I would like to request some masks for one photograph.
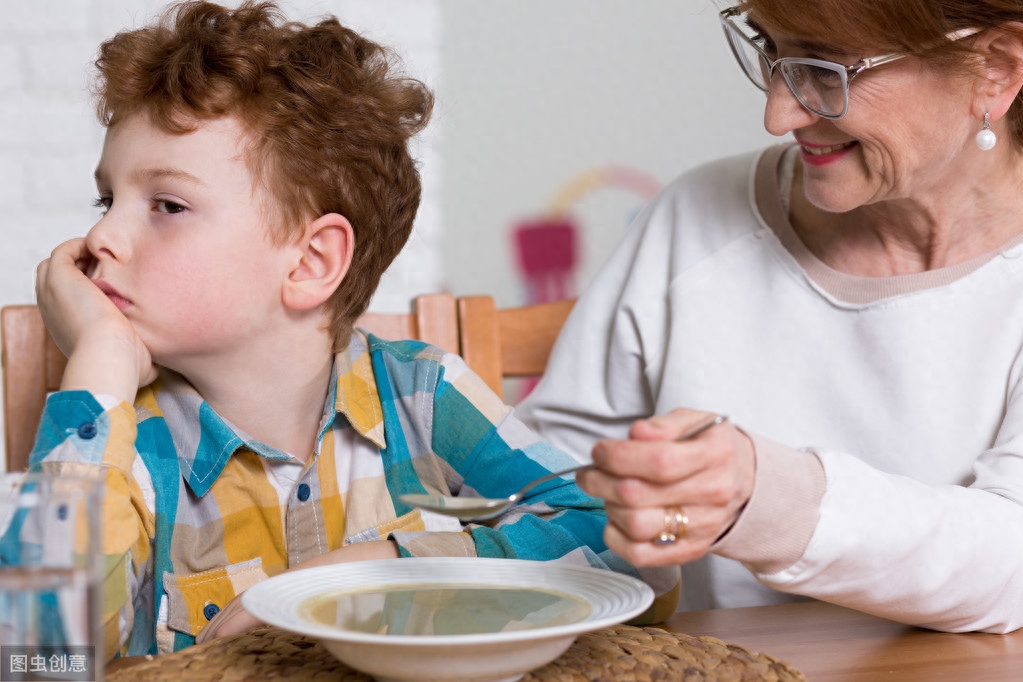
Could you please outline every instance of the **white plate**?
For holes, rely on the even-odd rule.
[[[243,605],[253,616],[272,625],[321,640],[326,648],[343,662],[382,681],[511,681],[559,657],[581,633],[597,630],[626,621],[644,612],[654,600],[653,592],[643,581],[607,570],[557,563],[500,559],[436,557],[366,561],[313,568],[280,575],[252,586],[243,595]],[[419,588],[464,589],[522,588],[534,593],[539,601],[552,594],[553,604],[524,615],[521,607],[501,631],[465,631],[459,634],[380,634],[316,621],[312,605],[328,603],[332,609],[335,598],[376,591],[398,592]],[[545,625],[543,619],[561,604],[555,595],[571,596],[570,602],[581,607],[572,615],[562,615],[561,622]],[[461,613],[446,606],[445,621],[458,623],[463,631],[468,624],[488,617],[475,613],[453,619]],[[372,627],[381,623],[371,609],[359,611],[358,618]],[[419,619],[430,630],[434,619]],[[515,602],[520,608],[526,600]]]

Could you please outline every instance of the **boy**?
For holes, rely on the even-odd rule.
[[[406,507],[397,498],[406,491],[508,495],[527,480],[575,461],[536,439],[457,357],[416,342],[386,342],[352,329],[383,272],[408,238],[420,196],[419,177],[406,143],[428,120],[433,98],[421,83],[392,74],[386,50],[329,19],[313,27],[284,23],[273,4],[247,2],[234,11],[201,1],[174,6],[157,25],[116,35],[99,49],[96,96],[107,134],[95,178],[104,215],[85,237],[62,244],[38,267],[37,298],[47,326],[69,359],[60,391],[49,399],[32,456],[33,468],[103,471],[106,482],[104,521],[106,652],[132,655],[170,651],[254,625],[235,597],[253,583],[283,571],[323,563],[423,555],[490,556],[572,561],[637,573],[603,544],[603,507],[568,481],[556,481],[493,523],[468,525]],[[667,616],[677,599],[678,573],[644,574],[662,597],[653,618]]]

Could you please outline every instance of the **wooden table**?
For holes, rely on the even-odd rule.
[[[822,602],[801,602],[783,605],[695,612],[677,614],[659,627],[695,636],[709,635],[752,651],[766,653],[799,669],[812,682],[994,682],[1023,680],[1023,630],[1007,635],[941,633],[908,626]],[[108,667],[110,672],[132,667],[144,658],[115,659]]]
[[[801,670],[811,682],[991,682],[1023,680],[1023,630],[1008,635],[940,633],[904,625],[822,602],[801,602],[784,605],[694,612],[676,614],[663,625],[666,629],[698,636],[709,635],[757,651],[769,653]]]

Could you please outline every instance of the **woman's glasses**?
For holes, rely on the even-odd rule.
[[[732,52],[746,76],[762,91],[768,92],[774,71],[778,70],[797,101],[810,112],[822,118],[837,120],[845,116],[848,109],[848,94],[850,81],[865,70],[895,61],[905,56],[899,52],[862,59],[850,66],[824,60],[809,58],[772,58],[768,52],[775,49],[769,37],[762,35],[749,20],[739,20],[743,13],[739,7],[732,7],[721,11],[719,17]],[[964,29],[945,36],[949,40],[957,40],[976,33],[976,29]]]

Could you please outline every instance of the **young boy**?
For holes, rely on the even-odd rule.
[[[254,625],[235,597],[256,581],[299,567],[360,559],[435,555],[508,557],[579,562],[638,574],[605,548],[603,507],[568,481],[555,481],[494,522],[467,525],[409,508],[397,499],[402,493],[425,492],[495,496],[511,494],[530,478],[573,464],[574,460],[535,438],[457,357],[418,342],[388,342],[352,329],[383,273],[409,236],[420,195],[420,180],[406,143],[428,120],[433,98],[421,83],[393,74],[386,50],[329,19],[313,27],[284,23],[274,5],[246,3],[234,11],[200,1],[174,6],[157,25],[116,35],[100,47],[96,91],[100,116],[108,131],[95,177],[104,214],[86,237],[62,244],[38,267],[37,304],[68,362],[60,391],[47,401],[31,466],[60,471],[98,470],[105,476],[104,549],[108,567],[103,608],[107,654],[162,653]],[[643,574],[661,596],[650,619],[665,617],[675,608],[678,568]]]

